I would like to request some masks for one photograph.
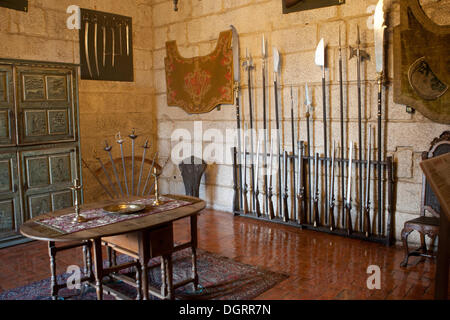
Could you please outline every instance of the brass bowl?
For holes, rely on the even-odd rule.
[[[146,205],[140,204],[127,203],[123,202],[124,203],[118,203],[111,205],[106,206],[102,209],[110,213],[123,214],[129,214],[138,212],[144,209]]]

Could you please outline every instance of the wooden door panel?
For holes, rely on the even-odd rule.
[[[56,210],[67,207],[73,206],[73,199],[72,192],[69,188],[72,184],[74,179],[77,175],[77,155],[76,148],[56,148],[29,150],[21,153],[21,162],[23,165],[23,182],[25,198],[26,214],[26,220],[47,212]]]
[[[15,144],[15,132],[14,99],[14,90],[13,85],[12,70],[12,66],[0,64],[0,146],[10,146]]]
[[[26,151],[21,153],[21,157],[24,168],[23,167],[25,180],[24,182],[25,190],[28,191],[36,189],[49,188],[53,190],[63,187],[67,187],[71,185],[74,177],[76,176],[76,152],[75,148],[52,148],[50,149],[42,149]]]
[[[20,209],[20,196],[18,186],[18,174],[17,157],[16,153],[0,153],[0,238],[8,237],[17,233],[19,225],[23,221]]]
[[[76,112],[72,90],[73,75],[72,71],[64,68],[43,68],[17,67],[16,75],[17,79],[19,96],[18,102],[19,118],[19,122],[22,124],[19,129],[19,144],[25,144],[45,143],[75,140],[74,119]]]

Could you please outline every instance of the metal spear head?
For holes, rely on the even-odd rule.
[[[324,39],[322,38],[319,43],[316,49],[315,58],[315,64],[319,66],[325,67],[325,50]]]
[[[384,13],[384,0],[379,0],[375,10],[374,19],[374,31],[375,49],[376,69],[377,73],[382,73],[384,69],[384,33],[386,26],[384,23],[385,22]]]
[[[233,67],[234,81],[236,82],[240,82],[240,57],[239,38],[238,33],[236,29],[233,25],[231,25],[232,33],[232,41],[233,61]]]
[[[280,57],[279,52],[276,47],[273,47],[273,55],[274,69],[274,73],[279,73],[280,69]]]
[[[309,90],[308,84],[306,82],[305,87],[305,105],[308,107],[312,105],[310,104],[312,104],[310,95]]]
[[[265,37],[263,33],[262,40],[262,55],[263,59],[265,59],[267,55],[266,52],[266,46]]]

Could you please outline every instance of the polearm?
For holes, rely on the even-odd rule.
[[[258,138],[257,147],[256,159],[255,178],[255,184],[254,182],[255,188],[255,210],[258,217],[262,216],[261,215],[261,211],[259,199],[259,168],[260,160],[259,162],[260,154],[260,142]]]
[[[269,172],[270,176],[269,181],[268,200],[268,204],[269,218],[273,220],[275,216],[274,211],[274,207],[272,198],[273,196],[273,143],[273,139],[271,139],[270,146],[270,170]]]
[[[236,114],[237,128],[238,155],[238,169],[239,183],[238,187],[240,196],[240,210],[242,210],[243,204],[243,192],[242,169],[242,165],[241,158],[242,154],[241,135],[240,103],[239,95],[240,93],[240,60],[239,39],[237,31],[235,27],[231,24],[232,34],[232,40],[233,62],[234,91],[235,95]]]
[[[326,77],[325,70],[325,50],[324,39],[322,38],[319,43],[316,50],[315,64],[322,67],[322,89],[323,111],[323,128],[324,150],[324,173],[325,189],[324,187],[325,193],[325,212],[328,212],[328,155],[327,148],[328,150],[327,141],[327,124],[326,101],[326,90],[325,75]],[[327,217],[325,214],[325,223],[327,223]]]
[[[243,154],[244,160],[244,166],[243,185],[243,200],[244,214],[248,214],[249,213],[248,200],[247,194],[248,190],[246,172],[247,174],[247,153],[246,149],[247,149],[246,145],[245,132],[247,132],[247,127],[245,123],[244,125],[244,137],[243,135],[244,141],[243,140],[244,146],[244,150]]]
[[[358,155],[359,165],[358,163],[359,171],[359,180],[358,178],[359,186],[359,194],[363,194],[363,183],[362,176],[363,178],[362,153],[363,148],[362,133],[362,104],[361,81],[361,65],[362,61],[369,58],[368,54],[361,49],[360,30],[357,24],[357,47],[355,48],[350,47],[350,59],[356,56],[357,60],[357,85],[358,107]],[[362,228],[362,211],[363,213],[362,205],[362,201],[359,201],[359,230],[363,229]]]
[[[305,211],[304,207],[305,199],[305,189],[303,183],[303,171],[304,165],[303,161],[304,149],[304,145],[303,141],[298,141],[298,148],[299,152],[298,157],[298,164],[297,169],[298,167],[298,173],[297,175],[298,179],[297,206],[297,221],[300,225],[305,223],[304,217]]]
[[[291,132],[292,152],[292,160],[293,158],[291,172],[292,170],[293,180],[292,189],[295,193],[296,187],[295,170],[295,166],[296,160],[295,162],[296,156],[295,148],[296,146],[295,139],[295,135],[294,114],[294,108],[293,93],[293,89],[291,85]],[[294,216],[297,212],[296,203],[296,201],[293,201],[293,208]],[[297,219],[298,221],[298,216]]]
[[[268,135],[267,120],[266,113],[267,115],[266,104],[266,58],[267,56],[266,51],[266,47],[265,38],[263,34],[262,43],[262,77],[263,99],[263,118],[264,140],[264,158],[263,156],[264,179],[265,205],[265,213],[267,216],[268,210],[268,190],[267,171],[267,167],[268,163],[267,158],[267,139]]]
[[[307,149],[308,165],[307,163],[308,169],[308,189],[309,195],[307,203],[308,203],[308,214],[309,220],[311,223],[312,215],[312,204],[311,206],[312,200],[312,186],[311,163],[311,152],[310,145],[311,147],[310,128],[310,118],[311,114],[310,114],[312,102],[309,93],[309,89],[307,83],[305,86],[305,97],[306,115],[305,113],[307,128]]]
[[[370,191],[371,161],[371,155],[372,149],[371,151],[372,141],[372,128],[369,124],[369,136],[367,161],[366,166],[366,180],[365,193],[364,216],[364,228],[365,236],[369,238],[371,226],[370,219]]]
[[[280,70],[280,58],[278,50],[274,46],[273,50],[274,70],[274,84],[275,108],[277,136],[278,162],[278,197],[279,203],[278,201],[279,206],[278,210],[280,217],[283,213],[282,208],[282,184],[281,159],[282,155],[281,146],[280,122],[278,106],[278,74]],[[284,221],[288,221],[288,216],[283,216]]]
[[[344,152],[345,148],[344,127],[344,105],[343,82],[343,60],[342,56],[341,35],[341,30],[339,27],[339,74],[340,96],[340,123],[341,145],[341,175],[341,182],[342,198],[344,198],[345,182],[345,173]],[[341,219],[342,221],[341,226],[344,227],[345,219],[345,208],[346,207],[342,206]]]
[[[254,68],[252,59],[248,52],[248,49],[246,49],[246,59],[243,64],[244,68],[247,70],[248,76],[248,91],[249,103],[250,137],[250,158],[251,160],[250,165],[251,175],[250,194],[251,200],[250,205],[250,209],[252,212],[255,211],[255,184],[254,186],[255,178],[254,155],[254,150],[253,127],[253,106],[252,97],[251,74],[251,70]]]
[[[353,150],[353,142],[350,142],[350,148],[348,162],[348,175],[347,190],[345,206],[346,210],[346,227],[347,233],[349,236],[352,232],[352,228],[351,211],[352,207],[351,190],[352,170]]]
[[[238,180],[238,174],[237,161],[238,163],[237,156],[238,156],[236,147],[232,147],[233,161],[233,180],[234,184],[233,205],[233,212],[236,213],[239,211],[239,199]]]
[[[283,201],[284,199],[283,206],[283,216],[285,217],[289,217],[288,204],[288,157],[289,159],[287,151],[284,151],[283,155],[284,171],[284,192]]]
[[[330,194],[329,213],[329,228],[332,232],[335,228],[335,220],[334,216],[335,198],[334,190],[335,174],[335,154],[336,152],[335,143],[333,140],[333,147],[331,164],[330,183],[330,189],[329,196]]]
[[[313,211],[313,223],[314,227],[315,227],[319,226],[320,222],[319,203],[319,199],[318,178],[318,170],[319,172],[318,163],[318,159],[319,155],[317,152],[315,155],[314,164],[315,162],[314,169],[314,190]]]
[[[381,163],[382,159],[382,134],[381,136],[382,128],[382,88],[384,73],[384,31],[386,27],[384,23],[384,5],[383,0],[379,0],[375,9],[374,22],[375,57],[376,59],[376,71],[378,75],[378,133],[377,131],[378,163],[377,169],[378,175],[378,225],[378,233],[382,234],[382,167]]]

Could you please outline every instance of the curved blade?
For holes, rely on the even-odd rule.
[[[233,65],[234,81],[236,82],[240,82],[240,57],[239,38],[238,33],[236,29],[233,25],[231,25],[232,33],[232,40],[233,60]]]
[[[98,23],[96,22],[94,26],[94,46],[95,64],[96,68],[97,76],[99,76],[99,72],[98,57],[98,43],[97,45],[98,39]]]
[[[324,39],[322,38],[319,43],[316,49],[315,58],[315,63],[316,65],[324,67],[325,63],[325,52]]]
[[[275,73],[279,73],[280,69],[280,57],[279,52],[276,47],[273,47],[273,53],[274,71]]]
[[[384,66],[384,31],[386,27],[385,22],[383,5],[384,7],[384,0],[379,0],[375,10],[374,19],[374,31],[375,51],[376,67],[376,71],[379,73],[383,72]]]
[[[92,71],[90,63],[89,48],[89,23],[90,22],[86,21],[85,26],[85,50],[86,62],[89,73],[91,78],[92,78]]]

